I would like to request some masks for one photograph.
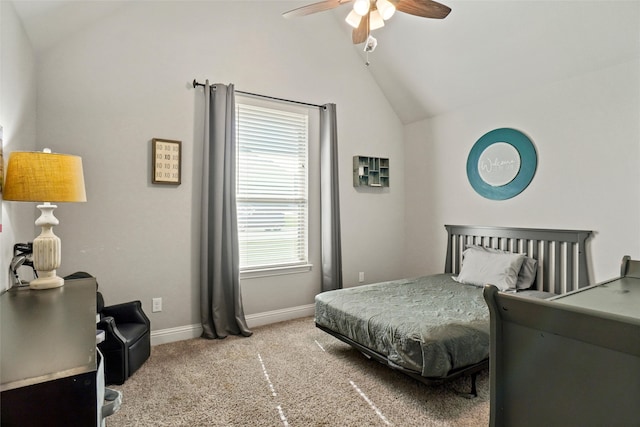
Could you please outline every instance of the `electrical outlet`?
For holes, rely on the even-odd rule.
[[[359,281],[360,283],[364,282],[365,278],[365,276],[364,272],[359,272]]]
[[[162,298],[153,298],[152,301],[152,312],[161,312],[162,310]]]

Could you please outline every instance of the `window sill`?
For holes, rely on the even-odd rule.
[[[302,265],[289,266],[265,268],[259,269],[245,270],[240,272],[240,279],[250,279],[262,277],[275,276],[288,274],[292,274],[305,273],[311,271],[313,266],[312,264],[306,264]]]

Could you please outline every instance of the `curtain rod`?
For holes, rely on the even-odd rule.
[[[291,103],[308,106],[320,108],[324,108],[324,106],[300,101],[291,100],[280,98],[259,94],[237,90],[234,92],[244,95],[274,100]],[[205,84],[197,82],[195,78],[193,81],[193,87],[195,88],[198,86],[205,86]]]

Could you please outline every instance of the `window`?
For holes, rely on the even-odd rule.
[[[237,180],[236,195],[237,201],[240,268],[243,272],[308,265],[308,114],[307,110],[273,102],[267,107],[243,102],[239,100],[236,105],[237,147]]]

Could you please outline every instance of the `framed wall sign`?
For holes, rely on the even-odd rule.
[[[470,183],[476,192],[486,198],[496,200],[503,200],[511,198],[522,192],[531,183],[537,167],[537,156],[535,148],[530,139],[520,131],[508,128],[500,128],[489,132],[484,135],[475,143],[470,152],[467,161],[467,175]]]
[[[170,140],[155,138],[152,141],[152,183],[157,184],[168,184],[177,185],[181,184],[181,141]]]
[[[2,193],[3,183],[4,172],[3,167],[4,169],[3,150],[3,128],[4,127],[0,126],[0,194]],[[0,203],[0,232],[2,232],[2,203]]]

